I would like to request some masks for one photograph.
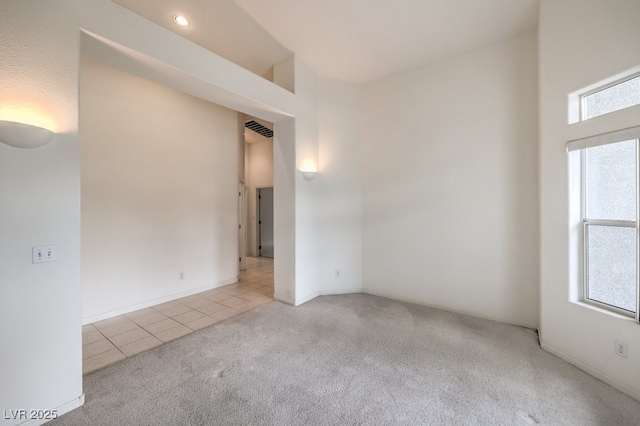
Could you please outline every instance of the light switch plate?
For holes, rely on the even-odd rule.
[[[32,247],[32,264],[51,262],[56,262],[56,245],[50,245],[48,246],[38,246]]]

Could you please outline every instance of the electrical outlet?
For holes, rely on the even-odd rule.
[[[179,280],[184,280],[185,277],[185,273],[184,272],[180,272],[179,275]]]
[[[55,244],[50,246],[36,246],[32,247],[32,262],[33,264],[49,262],[53,262],[57,261],[56,248]]]
[[[616,354],[622,357],[627,358],[628,356],[628,345],[626,342],[619,340],[615,339],[615,345],[614,350]]]

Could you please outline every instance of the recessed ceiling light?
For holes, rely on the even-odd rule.
[[[185,17],[182,15],[174,15],[173,19],[176,24],[183,27],[188,27],[190,24],[189,20]]]

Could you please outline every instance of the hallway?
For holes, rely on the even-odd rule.
[[[183,336],[264,304],[273,301],[274,284],[273,259],[266,258],[246,257],[247,270],[239,272],[239,281],[235,283],[115,317],[83,326],[83,375]]]

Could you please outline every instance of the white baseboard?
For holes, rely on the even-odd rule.
[[[315,292],[313,293],[301,298],[296,298],[294,306],[299,306],[319,296],[320,296],[320,292]]]
[[[550,353],[568,362],[578,368],[606,383],[615,388],[635,399],[640,401],[640,391],[631,387],[592,367],[555,348],[545,343],[541,342],[541,347]]]
[[[63,415],[75,409],[80,407],[84,404],[85,400],[85,395],[83,394],[78,397],[58,407],[54,408],[58,418]],[[20,425],[31,426],[42,425],[53,419],[31,419],[18,424]]]
[[[509,319],[493,317],[472,312],[461,310],[453,309],[449,307],[426,303],[412,299],[399,298],[392,295],[370,291],[363,288],[362,293],[385,298],[402,302],[415,304],[418,305],[442,310],[446,311],[475,317],[498,322],[513,325],[530,329],[537,330],[538,326],[537,324],[523,323],[519,321]]]
[[[320,291],[320,296],[331,295],[354,294],[359,294],[363,292],[361,288],[353,288],[349,289],[328,290],[324,290]]]
[[[287,299],[274,295],[274,300],[291,305],[294,305],[295,307],[295,304],[293,300]]]
[[[506,319],[487,316],[478,314],[478,313],[452,309],[448,307],[424,303],[416,300],[399,298],[386,294],[368,291],[362,288],[351,288],[349,289],[325,290],[312,293],[295,301],[295,304],[288,300],[284,300],[277,298],[274,299],[296,306],[299,306],[319,296],[349,294],[366,294],[381,297],[388,299],[442,310],[471,316],[530,329],[534,330],[538,330],[538,325],[534,324],[524,323],[517,321]]]
[[[132,305],[115,310],[83,318],[82,321],[82,325],[90,324],[99,321],[139,310],[188,296],[205,291],[210,290],[238,282],[238,278],[237,277],[209,285],[188,290],[160,298]]]
[[[354,294],[362,293],[362,288],[352,288],[350,289],[326,290],[318,291],[296,300],[295,306],[301,305],[320,296],[331,295]]]

